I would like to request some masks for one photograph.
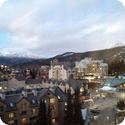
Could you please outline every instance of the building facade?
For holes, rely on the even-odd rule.
[[[55,60],[51,62],[51,66],[49,72],[49,79],[63,80],[66,80],[68,78],[66,69],[64,69],[64,65],[58,64],[60,63],[56,60]]]
[[[74,73],[74,78],[77,79],[83,79],[87,77],[88,75],[89,77],[90,78],[94,78],[92,79],[97,78],[103,78],[103,77],[108,75],[108,64],[105,63],[101,60],[93,60],[90,58],[86,58],[84,59],[79,62],[75,62]]]
[[[49,66],[45,65],[43,66],[41,66],[39,70],[39,77],[43,79],[48,79],[49,77]]]
[[[65,105],[67,99],[64,93],[57,87],[57,88],[42,89],[29,91],[30,90],[24,90],[21,92],[16,92],[18,91],[5,93],[0,94],[0,115],[2,119],[6,124],[11,125],[35,125],[39,116],[37,115],[39,114],[40,102],[41,100],[45,100],[44,101],[47,109],[49,105],[50,107],[50,113],[51,117],[52,125],[62,125],[63,121]]]

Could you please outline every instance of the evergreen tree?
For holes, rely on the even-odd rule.
[[[67,93],[67,106],[65,110],[64,118],[64,122],[63,125],[73,125],[73,104],[72,99],[71,90],[68,90]]]
[[[47,125],[46,111],[46,106],[44,101],[42,100],[41,99],[40,106],[38,116],[38,118],[37,125]]]
[[[37,69],[34,69],[34,68],[30,70],[30,75],[32,79],[35,79],[37,75],[37,71],[38,73]]]
[[[121,109],[119,110],[124,110],[125,108],[125,103],[123,99],[122,99],[118,101],[117,104],[117,108]]]
[[[73,117],[74,121],[74,123],[73,121],[74,125],[84,125],[84,121],[82,117],[81,107],[81,103],[79,99],[79,97],[80,93],[78,87],[75,91],[74,100],[74,119]]]
[[[52,124],[51,119],[51,112],[50,103],[48,107],[47,120],[47,125],[51,125]]]

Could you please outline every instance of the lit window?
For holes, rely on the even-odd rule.
[[[36,109],[32,109],[32,113],[33,115],[36,114]]]
[[[65,106],[67,106],[67,102],[65,102]]]
[[[8,123],[9,125],[14,124],[14,120],[10,121]]]
[[[46,99],[44,102],[47,103]]]
[[[4,87],[5,91],[7,88],[8,87]]]
[[[53,125],[56,121],[55,119],[52,119],[52,120]]]
[[[84,93],[84,88],[82,86],[80,89],[81,94],[83,91]]]
[[[55,98],[51,98],[50,101],[50,103],[55,103]]]
[[[23,118],[22,120],[22,124],[27,124],[27,118]]]
[[[26,85],[26,89],[29,89],[30,88],[29,85]]]
[[[9,113],[9,118],[14,118],[14,113]]]

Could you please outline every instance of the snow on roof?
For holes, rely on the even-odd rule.
[[[123,122],[117,125],[125,125],[125,117],[123,121]]]
[[[108,64],[106,63],[100,63],[100,66],[108,66]]]
[[[1,119],[1,116],[0,118],[0,125],[8,125],[4,123],[3,122]]]
[[[107,86],[103,86],[105,87],[100,88],[100,90],[107,91],[108,91],[112,90],[112,87]]]
[[[81,109],[83,120],[86,120],[87,114],[87,109]]]

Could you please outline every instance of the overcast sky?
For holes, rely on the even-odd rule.
[[[69,51],[78,52],[84,52],[90,50],[108,48],[112,47],[116,43],[125,43],[125,0],[0,0],[0,48],[8,50],[13,50],[27,51],[34,54],[39,55],[42,57],[55,55]]]

